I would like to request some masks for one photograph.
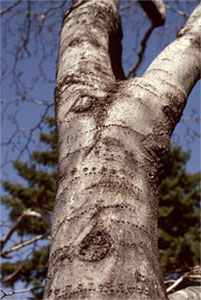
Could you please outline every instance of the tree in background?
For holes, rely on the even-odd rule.
[[[43,286],[46,277],[47,269],[49,245],[48,238],[50,234],[51,222],[51,214],[53,209],[56,190],[57,160],[57,145],[55,127],[53,118],[46,118],[46,121],[52,130],[47,134],[44,133],[40,135],[40,140],[50,147],[49,151],[39,152],[33,152],[31,165],[20,162],[14,162],[14,167],[25,183],[24,184],[17,184],[7,181],[3,181],[4,188],[8,195],[2,197],[2,200],[9,210],[10,222],[15,225],[10,228],[9,233],[4,236],[1,241],[2,245],[2,256],[7,261],[1,265],[2,277],[2,283],[6,286],[13,287],[16,281],[20,280],[27,286]],[[15,231],[21,241],[14,245],[9,245],[6,250],[3,247],[8,242]],[[41,299],[43,292],[38,289],[31,291],[37,299]],[[10,264],[9,257],[13,257],[12,252],[14,252],[15,257],[19,258]],[[28,250],[20,255],[21,251],[29,245]],[[47,243],[38,244],[43,238]],[[16,251],[20,253],[16,257]]]
[[[172,151],[170,152],[168,161],[166,164],[164,173],[159,186],[159,249],[161,265],[163,272],[167,275],[175,272],[180,273],[186,272],[189,268],[199,264],[200,255],[199,252],[200,245],[199,240],[199,236],[200,200],[200,173],[192,174],[186,171],[185,165],[191,154],[182,150],[181,147],[173,147]]]
[[[14,245],[2,249],[2,257],[7,261],[2,263],[2,284],[14,288],[15,282],[22,281],[28,287],[43,287],[47,274],[49,247],[49,240],[44,244],[40,245],[41,238],[47,239],[50,232],[51,215],[53,210],[56,188],[57,148],[56,133],[53,118],[46,118],[46,122],[48,123],[51,130],[48,134],[41,134],[40,140],[47,145],[49,150],[41,152],[37,151],[32,153],[32,162],[30,166],[26,163],[15,162],[14,165],[19,174],[26,182],[25,184],[14,184],[4,180],[3,185],[9,196],[2,196],[3,202],[10,211],[10,217],[12,224],[18,223],[15,230],[21,240],[21,247],[15,250]],[[161,177],[161,183],[159,187],[159,197],[160,201],[159,212],[159,250],[162,269],[165,275],[171,277],[171,273],[183,273],[187,271],[195,265],[199,264],[199,194],[200,190],[199,185],[199,174],[191,174],[186,171],[185,166],[190,154],[184,151],[179,147],[174,147],[170,153],[164,172]],[[29,247],[28,252],[17,256],[18,260],[14,262],[9,262],[9,257],[22,250],[24,241],[30,240],[30,236],[35,237],[42,235],[40,240],[33,240]],[[40,215],[38,216],[25,216],[20,222],[16,222],[28,208]],[[34,299],[42,299],[43,289],[36,289],[32,291]]]

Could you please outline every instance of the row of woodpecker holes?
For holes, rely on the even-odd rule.
[[[76,131],[79,132],[79,133],[71,135],[68,135],[66,140],[67,142],[68,147],[69,149],[69,145],[68,144],[72,145],[72,140],[78,141],[79,137],[82,139],[84,135],[85,138],[87,136],[85,135],[91,132],[98,132],[111,127],[116,127],[124,129],[128,130],[127,131],[127,133],[133,133],[141,136],[141,134],[133,129],[128,127],[124,125],[118,124],[108,124],[106,125],[97,125],[95,128],[88,130],[85,131],[79,130]],[[85,148],[90,146],[88,144],[87,146],[83,146],[83,144],[79,144],[79,149],[69,152],[68,151],[68,155],[75,153],[77,151],[79,151]],[[62,140],[58,142],[58,146],[59,145],[64,142]],[[89,144],[89,141],[87,141],[88,143]]]
[[[94,286],[94,283],[88,283],[88,286],[83,286],[82,284],[78,284],[77,287],[73,287],[73,286],[69,284],[63,289],[50,289],[49,294],[48,292],[48,296],[49,298],[51,294],[54,294],[56,298],[54,299],[58,300],[62,300],[66,297],[71,297],[80,294],[86,295],[91,292],[96,292],[107,295],[126,295],[127,297],[132,294],[137,292],[137,293],[141,295],[143,294],[147,296],[151,295],[153,289],[157,289],[158,285],[157,283],[153,281],[151,285],[153,287],[149,287],[145,284],[142,284],[142,282],[137,281],[135,285],[127,285],[120,283],[121,284],[107,283],[99,284],[98,286]],[[150,298],[145,298],[148,299]]]
[[[60,221],[58,221],[58,226],[60,229],[61,224],[65,222],[69,222],[75,219],[79,219],[82,216],[90,212],[91,211],[97,210],[101,211],[109,209],[128,209],[130,211],[135,213],[136,212],[136,208],[130,207],[128,205],[118,204],[106,206],[100,206],[97,204],[92,205],[94,206],[88,207],[83,211],[79,214],[75,214],[77,215],[70,217],[72,218],[64,218],[64,220]]]

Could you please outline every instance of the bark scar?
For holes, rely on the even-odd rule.
[[[103,228],[95,227],[89,233],[82,241],[79,247],[79,257],[81,261],[97,262],[105,258],[108,254],[112,246],[112,239],[111,237]]]

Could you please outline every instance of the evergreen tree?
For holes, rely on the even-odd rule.
[[[32,157],[32,164],[28,165],[27,163],[15,161],[13,165],[17,171],[19,176],[25,180],[26,184],[24,185],[12,183],[8,181],[3,181],[3,186],[8,195],[2,196],[2,201],[10,211],[9,215],[11,222],[15,224],[18,218],[22,215],[23,211],[30,209],[38,213],[43,217],[39,218],[31,217],[28,216],[23,218],[18,225],[16,231],[20,240],[27,237],[41,235],[48,236],[50,232],[51,214],[53,210],[56,187],[57,161],[57,141],[55,127],[55,122],[53,118],[47,118],[46,120],[51,131],[47,134],[42,133],[39,140],[49,146],[49,150],[42,152],[33,152]],[[49,241],[45,243],[40,243],[39,249],[37,248],[27,257],[10,262],[8,260],[1,265],[2,283],[6,286],[14,288],[14,284],[18,281],[24,282],[26,286],[43,286],[46,278],[49,249]],[[35,299],[42,299],[43,290],[37,289],[32,291]],[[1,252],[5,252],[3,248]]]
[[[174,272],[178,273],[186,271],[191,267],[199,263],[199,247],[199,236],[200,200],[200,173],[192,174],[188,173],[185,168],[186,163],[190,156],[190,152],[184,152],[180,147],[176,147],[170,153],[169,158],[159,188],[159,197],[160,201],[159,212],[159,245],[161,261],[161,266],[165,274],[167,275]]]
[[[175,272],[184,272],[189,268],[199,263],[199,174],[191,174],[186,171],[185,166],[190,154],[178,147],[172,149],[165,171],[162,177],[159,192],[160,205],[159,212],[159,249],[162,269],[166,275]],[[4,188],[8,195],[2,197],[3,203],[9,208],[11,221],[15,223],[24,210],[31,208],[32,210],[41,214],[42,218],[37,220],[33,217],[25,217],[19,224],[17,228],[17,233],[21,239],[28,235],[34,236],[39,234],[48,235],[50,230],[50,216],[53,209],[56,190],[57,145],[54,118],[46,118],[50,128],[49,134],[41,134],[40,139],[43,143],[49,145],[49,151],[39,152],[33,152],[32,156],[33,162],[30,167],[27,163],[18,162],[14,162],[14,166],[20,176],[26,180],[26,185],[15,184],[8,181],[3,181]],[[5,286],[13,287],[16,282],[20,280],[26,285],[39,286],[43,285],[47,274],[48,254],[49,248],[48,243],[43,243],[39,249],[34,250],[28,258],[20,260],[16,260],[12,263],[7,260],[1,265],[2,275],[2,281]],[[34,299],[42,299],[43,290],[32,290]]]

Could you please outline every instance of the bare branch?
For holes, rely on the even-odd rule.
[[[7,140],[7,141],[1,143],[1,146],[5,146],[10,145],[11,151],[15,151],[18,149],[19,141],[18,139],[18,145],[16,145],[15,140],[16,136],[20,137],[20,136],[25,138],[25,143],[21,149],[20,150],[15,160],[19,160],[26,150],[30,157],[29,147],[31,143],[33,140],[34,132],[37,130],[42,130],[42,126],[45,119],[49,111],[49,110],[53,105],[53,103],[49,104],[48,104],[44,102],[40,102],[35,104],[40,104],[45,106],[44,112],[43,113],[37,124],[34,127],[30,128],[21,128],[15,115],[11,116],[9,116],[9,120],[12,121],[12,122],[16,129],[14,130],[12,134]],[[0,166],[3,167],[7,163],[13,160],[5,159],[3,164]],[[5,154],[7,155],[10,153],[8,152]],[[6,104],[9,105],[10,103]],[[12,148],[13,145],[13,150]]]
[[[184,281],[186,279],[191,282],[201,282],[201,268],[195,266],[193,269],[188,272],[187,272],[181,276],[181,277],[174,281],[172,285],[166,289],[167,294],[168,294],[172,291],[177,287],[178,287],[180,283]],[[165,284],[169,283],[171,281],[165,281]]]
[[[173,290],[175,289],[173,288],[176,288],[184,279],[185,278],[187,277],[187,273],[186,273],[178,279],[168,288],[167,288],[166,292],[169,293]]]
[[[13,9],[13,8],[19,4],[21,4],[19,3],[23,1],[21,0],[17,0],[17,1],[13,3],[8,7],[3,10],[0,11],[0,16],[1,16]]]
[[[141,42],[141,49],[139,53],[138,54],[138,60],[132,69],[130,69],[128,74],[127,77],[128,79],[132,74],[134,78],[136,76],[136,72],[138,68],[142,62],[144,53],[145,53],[147,42],[152,33],[154,29],[155,28],[164,25],[166,13],[165,6],[162,0],[152,0],[150,1],[138,0],[139,3],[143,9],[146,13],[151,22],[151,25],[146,32]]]
[[[135,2],[134,1],[128,4],[129,5],[120,6],[120,10],[126,10],[130,8],[135,5]]]
[[[165,4],[164,6],[163,0],[151,0],[147,1],[143,0],[138,0],[139,3],[143,9],[146,13],[148,17],[151,21],[154,26],[154,27],[158,27],[164,25],[165,21],[166,11]]]
[[[16,223],[13,225],[5,236],[1,238],[0,242],[1,244],[1,250],[2,250],[6,243],[17,228],[22,220],[25,218],[23,217],[29,216],[33,216],[39,218],[41,218],[41,214],[38,213],[34,211],[32,211],[28,209],[28,210],[22,212],[22,213],[17,219]]]
[[[4,283],[11,280],[20,272],[23,267],[23,265],[20,265],[14,272],[5,277],[6,278],[1,279],[1,282]]]
[[[189,17],[189,13],[188,15],[187,13],[183,11],[178,9],[178,10],[173,8],[170,6],[166,4],[166,8],[181,15],[185,18],[188,18]]]
[[[44,239],[47,235],[48,237],[49,233],[45,233],[47,234],[39,235],[37,236],[20,243],[17,244],[11,247],[5,251],[1,253],[0,254],[2,257],[6,257],[7,259],[7,254],[14,251],[21,249],[21,248],[31,244],[39,240]]]
[[[7,292],[1,288],[0,291],[4,294],[0,296],[0,299],[3,299],[4,297],[11,296],[15,294],[30,292],[37,289],[43,289],[45,288],[41,286],[39,287],[35,287],[28,289],[21,290],[15,291],[14,290],[9,292]]]
[[[128,74],[127,77],[128,79],[132,74],[134,78],[136,76],[136,72],[141,63],[142,63],[143,57],[144,54],[146,49],[147,43],[148,40],[155,27],[152,24],[148,29],[144,36],[144,37],[141,42],[141,49],[139,53],[138,54],[138,58],[139,58],[135,65],[130,69]]]

